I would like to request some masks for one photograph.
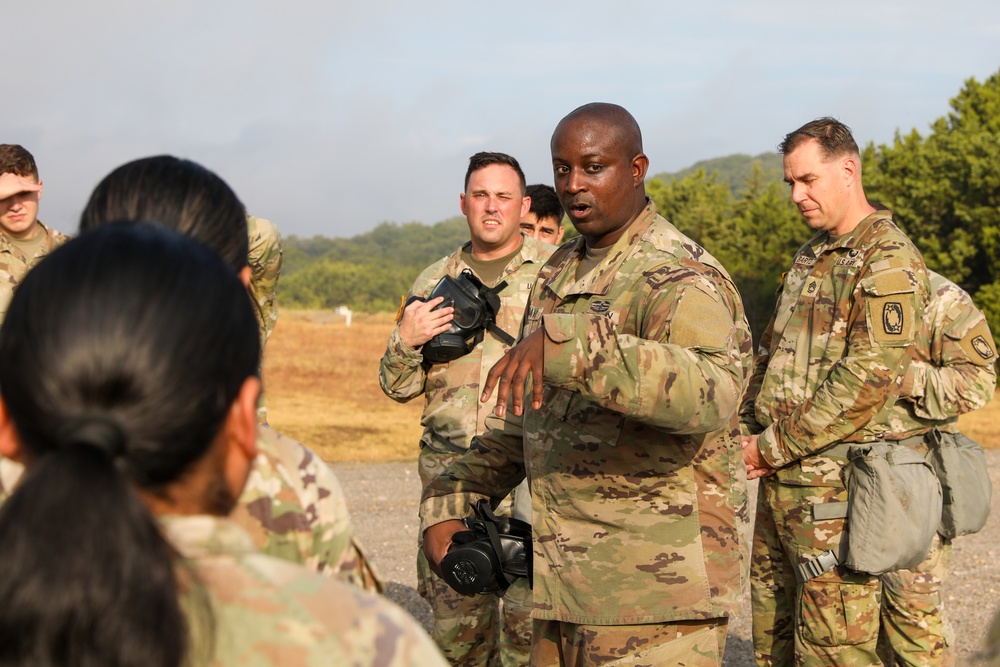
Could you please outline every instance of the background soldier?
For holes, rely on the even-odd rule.
[[[764,476],[760,486],[751,565],[754,649],[758,664],[812,666],[880,664],[876,652],[881,584],[879,577],[836,567],[810,579],[802,568],[829,550],[838,551],[844,528],[844,518],[814,518],[814,506],[848,500],[840,475],[848,443],[873,443],[889,431],[875,417],[896,399],[899,377],[909,366],[908,347],[921,341],[921,320],[928,301],[928,277],[920,253],[893,223],[887,211],[877,211],[864,197],[858,148],[846,125],[825,117],[809,123],[786,136],[780,147],[792,198],[815,235],[800,249],[785,277],[776,310],[763,335],[752,380],[743,404],[744,456],[751,477]]]
[[[529,211],[521,219],[520,227],[523,232],[533,238],[555,245],[560,245],[565,231],[562,225],[564,212],[555,191],[551,186],[543,184],[527,185],[527,194],[531,201]]]
[[[41,258],[66,240],[66,236],[45,226],[37,217],[43,187],[34,158],[27,150],[17,144],[0,144],[0,323],[2,321],[14,291],[30,268],[34,266]]]
[[[643,187],[648,166],[638,125],[626,109],[610,104],[590,104],[573,111],[558,124],[551,142],[556,191],[582,237],[561,247],[551,258],[535,287],[521,341],[489,372],[483,401],[497,388],[496,415],[511,418],[475,441],[472,449],[429,485],[420,508],[428,558],[439,563],[471,500],[502,496],[528,474],[533,508],[534,567],[532,665],[598,665],[618,660],[655,665],[719,665],[723,653],[728,615],[738,606],[741,587],[741,525],[746,519],[746,494],[738,441],[737,407],[751,363],[750,335],[737,289],[717,261],[657,214]],[[524,384],[530,372],[530,399]]]
[[[467,354],[447,363],[430,363],[424,360],[422,346],[450,329],[454,309],[441,306],[441,296],[427,301],[414,300],[402,310],[380,365],[380,384],[386,395],[403,403],[423,394],[425,402],[418,468],[424,486],[469,449],[473,436],[483,431],[488,408],[479,402],[481,385],[489,369],[509,347],[512,340],[504,341],[491,331]],[[523,172],[515,159],[502,153],[478,153],[471,157],[459,205],[469,224],[470,241],[450,255],[429,266],[416,280],[407,297],[427,297],[444,276],[458,277],[464,270],[471,270],[488,288],[506,284],[498,293],[501,302],[496,325],[513,338],[518,335],[532,284],[553,247],[520,234],[519,222],[529,208]],[[505,665],[527,665],[530,636],[530,592],[524,579],[517,581],[505,595],[499,646],[497,638],[498,597],[491,594],[468,597],[455,592],[429,567],[422,551],[418,551],[417,564],[420,594],[430,603],[434,614],[433,637],[454,666],[491,665],[498,659]],[[516,493],[523,499],[526,487]],[[510,488],[496,498],[508,496]]]
[[[278,317],[276,290],[283,260],[283,242],[279,231],[275,225],[268,220],[247,215],[248,239],[248,262],[251,271],[249,289],[260,326],[261,338],[261,366],[262,370],[265,345],[275,327]],[[267,410],[263,388],[258,403],[258,422],[267,425]]]
[[[888,426],[887,440],[897,440],[925,455],[928,449],[925,439],[932,429],[956,432],[959,415],[981,408],[991,400],[996,388],[996,347],[984,315],[975,305],[969,294],[939,274],[929,270],[931,300],[923,319],[930,347],[912,349],[913,358],[904,376],[899,399],[891,409],[879,414],[879,422]],[[927,558],[912,570],[900,570],[882,575],[883,592],[881,634],[885,641],[879,654],[887,664],[897,663],[909,666],[955,664],[953,631],[946,618],[941,590],[951,559],[951,541],[936,534]]]

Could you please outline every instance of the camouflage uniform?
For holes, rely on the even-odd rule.
[[[341,486],[333,471],[308,448],[262,425],[258,430],[258,453],[246,485],[230,518],[251,536],[257,549],[262,553],[305,565],[314,570],[372,591],[381,591],[381,582],[353,533],[353,528]],[[6,500],[23,471],[23,466],[8,459],[0,458],[0,503]]]
[[[335,474],[314,452],[297,442],[265,426],[258,429],[258,454],[246,485],[230,518],[250,534],[260,552],[303,564],[321,573],[338,578],[368,590],[380,591],[382,586],[377,574],[356,538],[341,485]]]
[[[15,289],[19,285],[30,268],[34,266],[47,254],[67,240],[67,236],[38,222],[46,237],[45,241],[39,249],[32,257],[26,257],[22,251],[9,241],[5,234],[0,233],[0,323],[4,319]]]
[[[248,238],[249,242],[248,261],[251,271],[250,294],[254,304],[260,330],[261,342],[261,365],[262,367],[265,346],[277,322],[278,314],[276,291],[283,259],[283,245],[280,233],[275,225],[268,220],[247,215]],[[258,422],[267,425],[267,410],[263,390],[258,401]]]
[[[928,272],[932,297],[923,320],[930,347],[913,350],[914,358],[904,377],[900,398],[891,409],[883,411],[876,419],[890,429],[885,438],[899,440],[923,453],[928,449],[921,436],[933,428],[956,432],[959,415],[983,407],[993,396],[996,385],[996,348],[985,318],[965,291],[939,274]],[[936,536],[928,557],[913,570],[901,570],[883,575],[882,637],[890,645],[881,647],[880,653],[893,653],[897,662],[906,665],[950,665],[954,663],[953,632],[944,615],[944,601],[941,590],[951,557],[951,541]]]
[[[697,623],[712,635],[710,664],[721,661],[721,648],[712,627],[725,629],[725,618],[739,606],[746,546],[741,529],[747,519],[745,468],[741,459],[737,407],[752,362],[750,335],[738,291],[717,261],[657,214],[651,201],[595,268],[578,281],[575,273],[585,250],[582,238],[569,242],[553,255],[536,284],[523,334],[544,330],[545,387],[542,407],[536,411],[528,403],[523,418],[489,419],[493,429],[474,441],[471,451],[430,484],[421,506],[422,528],[466,515],[469,501],[503,495],[527,474],[533,507],[534,574],[533,605],[534,628],[554,634],[548,621],[559,621],[559,632],[579,636],[587,653],[591,636],[618,634],[608,655],[595,657],[598,662],[632,656],[661,625]],[[556,662],[540,635],[533,638],[532,665]],[[683,664],[661,650],[651,657],[655,664]]]
[[[901,378],[909,363],[907,348],[922,339],[921,319],[928,300],[928,278],[920,253],[893,223],[887,212],[881,210],[863,219],[853,231],[833,240],[827,232],[818,232],[799,252],[784,279],[774,316],[763,334],[753,377],[740,414],[745,434],[758,433],[761,457],[778,472],[761,480],[754,535],[751,581],[755,656],[759,664],[816,666],[880,664],[875,654],[882,591],[879,578],[838,567],[798,585],[794,568],[829,549],[838,550],[844,519],[813,520],[811,510],[814,505],[848,499],[839,474],[845,459],[823,453],[836,444],[873,442],[890,430],[874,417],[897,399]]]
[[[254,552],[252,540],[237,526],[223,518],[201,515],[160,517],[165,534],[182,556],[181,570],[190,569],[205,597],[189,596],[182,600],[193,632],[192,664],[247,667],[260,666],[304,667],[316,665],[357,665],[415,667],[447,665],[421,627],[402,610],[384,599],[317,575],[306,568]],[[207,600],[214,622],[214,637],[204,636],[209,627],[202,614]],[[211,661],[202,654],[214,643]]]
[[[468,354],[449,363],[424,367],[420,350],[409,349],[401,340],[397,328],[391,333],[380,366],[380,383],[386,395],[403,403],[423,394],[425,402],[421,424],[425,427],[420,443],[418,470],[424,487],[468,449],[473,437],[485,430],[485,420],[492,407],[479,402],[480,390],[489,371],[510,346],[486,331],[483,341]],[[453,665],[493,665],[498,658],[503,664],[526,665],[530,636],[530,597],[525,580],[515,582],[505,599],[502,628],[498,630],[498,603],[495,595],[467,597],[456,592],[431,570],[420,549],[417,562],[420,594],[431,603],[435,618],[432,634]],[[514,337],[518,336],[528,300],[538,272],[554,248],[548,244],[523,235],[521,248],[504,270],[501,279],[508,284],[499,294],[501,301],[496,323],[499,328]],[[418,276],[408,295],[426,297],[444,275],[456,276],[469,267],[462,260],[462,250],[471,250],[471,241],[454,253],[431,265]]]

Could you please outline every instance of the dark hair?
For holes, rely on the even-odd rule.
[[[828,159],[845,155],[859,155],[859,150],[849,127],[834,118],[828,117],[823,117],[807,123],[796,130],[786,135],[778,147],[778,152],[783,155],[791,153],[806,141],[813,139],[818,142],[823,158]]]
[[[0,144],[0,173],[11,173],[25,177],[32,177],[38,180],[38,169],[32,154],[18,144]]]
[[[505,165],[511,168],[515,171],[519,178],[522,194],[526,191],[526,181],[525,176],[517,160],[511,156],[504,153],[494,152],[479,152],[470,157],[469,164],[465,177],[464,186],[467,190],[471,175],[476,171],[492,165]]]
[[[80,225],[81,232],[103,225],[124,220],[152,220],[197,240],[215,251],[237,271],[248,265],[248,240],[245,208],[231,188],[213,172],[194,162],[167,155],[161,155],[132,161],[117,168],[105,177],[94,190],[81,216]]]
[[[96,665],[174,667],[182,664],[190,649],[188,628],[177,596],[187,580],[175,570],[175,554],[135,490],[163,498],[167,487],[207,454],[246,378],[256,374],[259,344],[255,318],[243,284],[215,253],[193,241],[155,225],[130,223],[110,226],[84,234],[52,252],[29,273],[16,292],[0,331],[0,393],[30,466],[0,514],[0,665]],[[201,501],[227,512],[234,501],[221,485]]]
[[[555,220],[557,224],[561,222],[564,215],[564,212],[554,188],[545,184],[533,184],[526,188],[526,195],[531,198],[530,208],[530,212],[535,214],[537,219],[551,218]]]

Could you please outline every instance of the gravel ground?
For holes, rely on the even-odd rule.
[[[341,463],[333,465],[345,489],[357,533],[387,584],[387,596],[405,607],[427,627],[430,622],[429,608],[416,592],[415,549],[418,526],[417,509],[420,488],[415,462],[373,464]],[[981,646],[985,631],[995,609],[1000,603],[1000,462],[1000,450],[990,450],[986,453],[994,486],[992,514],[984,529],[975,535],[959,538],[954,543],[951,573],[945,587],[945,605],[956,634],[959,656],[966,659]],[[753,665],[750,637],[749,594],[741,611],[731,621],[724,664],[728,667],[749,667]]]

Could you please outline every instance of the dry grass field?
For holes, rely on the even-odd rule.
[[[347,328],[344,316],[336,316],[330,311],[297,311],[283,310],[265,352],[264,379],[270,424],[278,430],[308,445],[329,461],[384,461],[416,458],[422,400],[416,399],[407,404],[398,404],[383,395],[378,383],[378,365],[394,322],[391,314],[366,315],[354,314],[351,326]]]
[[[393,325],[392,314],[355,315],[351,327],[346,327],[344,316],[335,316],[329,311],[283,311],[267,348],[264,373],[270,422],[277,429],[307,444],[329,461],[385,461],[415,458],[421,430],[419,424],[422,402],[419,398],[407,404],[398,404],[385,397],[378,385],[378,363]],[[961,426],[965,433],[987,447],[1000,448],[1000,400],[995,400],[984,409],[961,418]]]

